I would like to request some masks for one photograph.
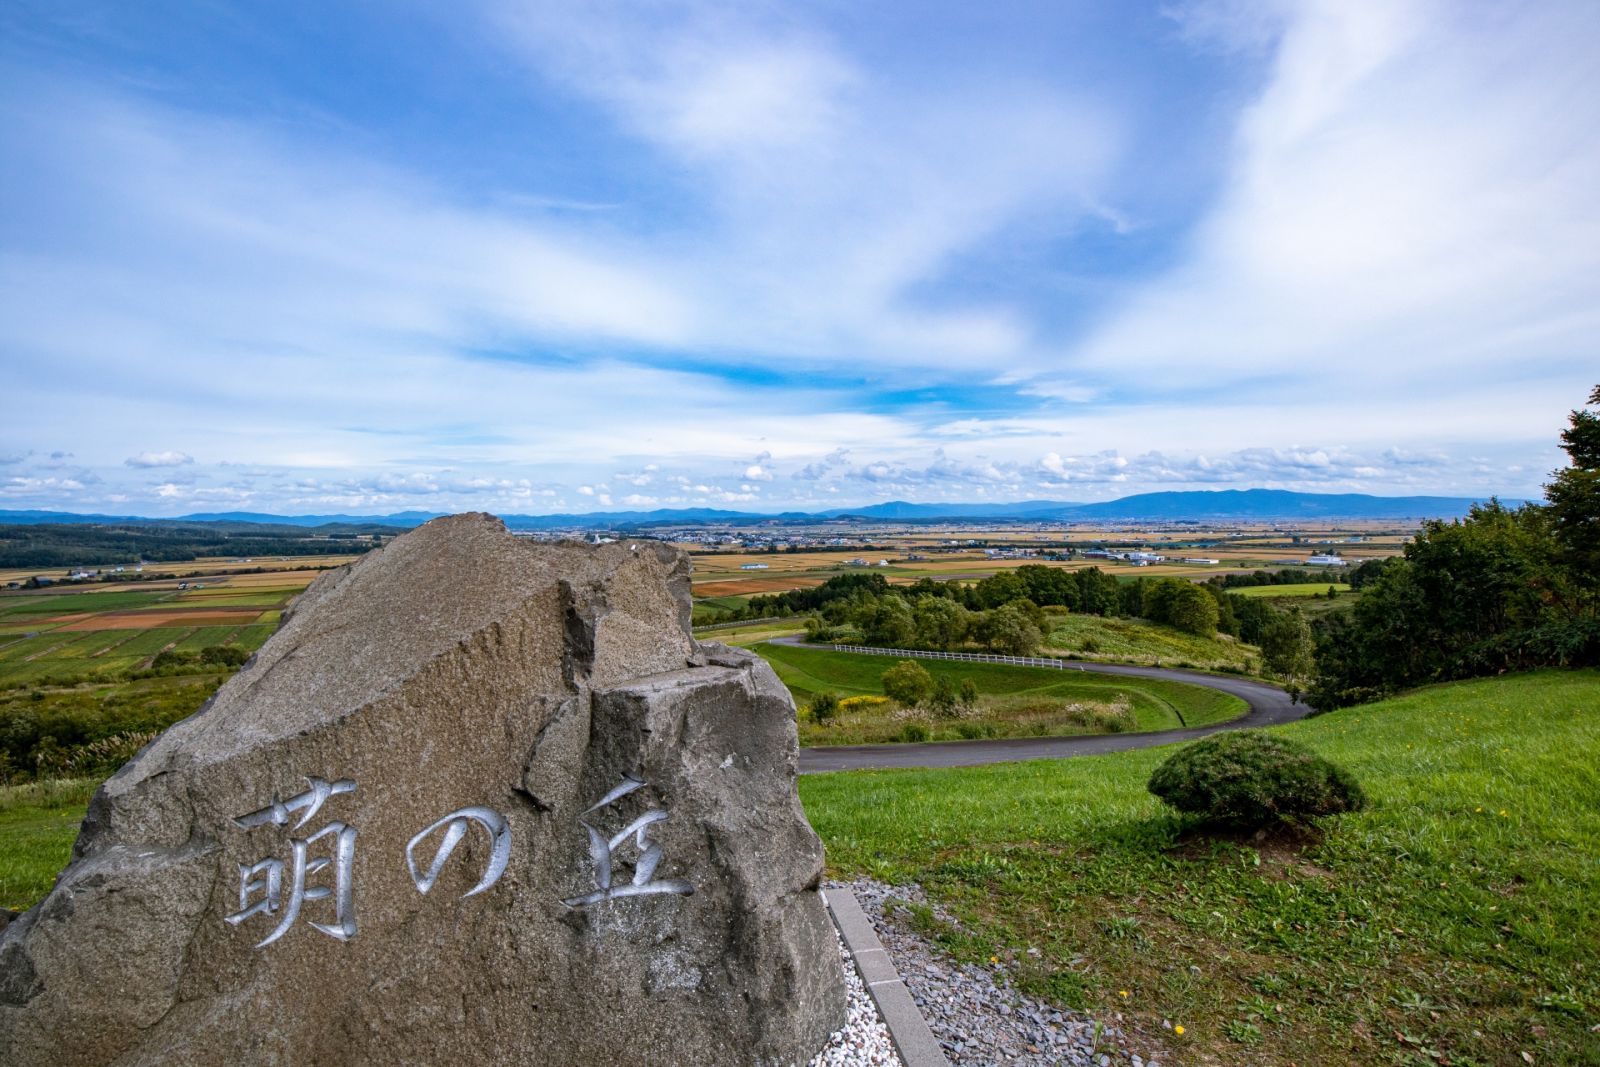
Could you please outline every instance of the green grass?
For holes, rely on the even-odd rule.
[[[137,658],[141,660],[155,655],[169,645],[177,642],[188,632],[187,628],[177,627],[160,627],[141,631],[130,641],[116,650],[119,655]]]
[[[198,627],[174,647],[176,652],[198,652],[207,647],[228,643],[240,628],[239,624]]]
[[[249,607],[280,608],[301,591],[300,589],[286,590],[276,590],[234,591],[223,588],[215,591],[207,590],[180,593],[175,603],[162,606],[205,607]]]
[[[58,872],[66,865],[94,783],[48,783],[55,788],[29,786],[0,789],[0,906],[19,911],[31,906],[49,891]]]
[[[1245,586],[1227,589],[1228,593],[1253,598],[1297,598],[1319,596],[1324,596],[1331,585],[1340,595],[1352,592],[1349,584],[1321,582],[1323,583],[1302,583],[1275,585]]]
[[[1050,649],[1089,661],[1134,663],[1167,666],[1187,666],[1205,670],[1226,670],[1249,673],[1260,661],[1259,649],[1224,635],[1207,638],[1139,619],[1070,614],[1051,616],[1047,644]]]
[[[1241,699],[1212,689],[1156,679],[1129,678],[1076,671],[971,662],[923,660],[918,660],[935,678],[947,677],[957,684],[969,678],[980,691],[984,715],[971,723],[934,721],[927,724],[931,740],[954,740],[972,736],[1042,736],[1090,732],[1074,716],[1060,714],[1063,706],[1075,703],[1093,705],[1130,704],[1136,730],[1157,730],[1222,721],[1240,716],[1248,709]],[[882,693],[881,675],[898,661],[895,657],[835,652],[830,649],[762,644],[753,649],[767,659],[800,705],[808,704],[816,693],[829,690],[844,697]],[[842,716],[826,727],[805,720],[800,731],[803,744],[877,743],[898,740],[905,723],[893,719],[888,708]],[[974,735],[976,725],[988,722],[994,730]]]
[[[1099,1012],[1118,1011],[1162,1062],[1341,1064],[1504,1063],[1600,1064],[1600,942],[1600,672],[1547,672],[1439,687],[1279,728],[1353,770],[1370,796],[1369,810],[1326,822],[1308,841],[1211,839],[1193,833],[1144,790],[1150,771],[1172,748],[974,769],[810,775],[799,785],[808,814],[827,844],[831,873],[920,883],[961,922],[960,928],[925,923],[953,955],[975,961],[995,956],[1024,989]],[[1182,1039],[1161,1027],[1162,1019],[1185,1026]]]
[[[743,610],[748,604],[750,597],[742,595],[729,595],[725,596],[701,598],[694,601],[694,607],[703,607],[718,611]]]
[[[35,614],[59,614],[129,609],[147,606],[171,598],[173,594],[168,592],[123,591],[118,592],[49,594],[31,594],[0,598],[0,615],[8,617]]]

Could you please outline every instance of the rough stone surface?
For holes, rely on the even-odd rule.
[[[204,709],[162,735],[95,795],[67,869],[49,896],[0,934],[0,1061],[9,1065],[138,1064],[783,1064],[807,1061],[845,1020],[844,994],[835,938],[818,893],[823,850],[797,803],[794,704],[759,658],[690,636],[687,557],[661,543],[539,544],[513,538],[489,515],[437,520],[311,585],[278,632]],[[693,888],[566,904],[603,891],[607,858],[613,887]],[[301,912],[291,924],[295,840],[306,841]],[[469,808],[487,812],[420,837],[408,868],[408,841],[442,818]],[[425,894],[420,888],[454,829],[462,832]],[[667,813],[636,835],[619,831],[653,810]],[[629,780],[643,783],[599,809],[588,809]],[[480,892],[471,892],[504,855],[502,873]],[[283,863],[275,897],[265,859]],[[351,857],[341,879],[338,845]]]

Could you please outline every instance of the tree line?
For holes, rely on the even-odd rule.
[[[228,524],[142,525],[138,524],[0,524],[0,568],[53,568],[133,564],[141,562],[181,562],[209,556],[253,557],[362,553],[376,546],[353,531],[326,531],[284,526],[238,528]]]
[[[1364,580],[1362,596],[1350,612],[1333,615],[1319,627],[1316,644],[1317,675],[1309,699],[1321,710],[1374,700],[1418,685],[1537,667],[1600,665],[1600,414],[1575,409],[1560,439],[1570,465],[1553,473],[1544,504],[1531,503],[1512,509],[1494,501],[1473,508],[1465,519],[1429,521],[1398,558],[1386,562]],[[1600,406],[1599,386],[1588,396],[1588,407]]]
[[[752,598],[749,610],[756,617],[808,613],[806,628],[809,640],[827,642],[842,638],[845,627],[852,627],[859,642],[880,647],[952,651],[974,643],[993,652],[1023,656],[1035,654],[1047,641],[1050,629],[1047,609],[1108,616],[1137,617],[1209,639],[1223,632],[1260,647],[1265,668],[1297,684],[1310,676],[1313,641],[1310,625],[1298,609],[1282,609],[1264,601],[1230,594],[1221,581],[1198,583],[1170,577],[1122,579],[1094,567],[1071,571],[1039,565],[1025,565],[972,583],[938,582],[925,578],[907,586],[892,586],[879,574],[841,574],[814,588]]]

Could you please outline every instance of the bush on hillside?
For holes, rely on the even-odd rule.
[[[1351,774],[1298,743],[1261,731],[1233,731],[1212,735],[1191,744],[1158,766],[1149,779],[1148,790],[1175,809],[1212,824],[1249,829],[1281,822],[1358,810],[1366,804],[1363,792]]]
[[[814,695],[809,704],[810,713],[814,721],[820,724],[828,722],[835,718],[840,709],[840,700],[836,693],[829,691],[823,691]]]
[[[934,688],[934,680],[928,671],[914,660],[903,660],[882,674],[881,684],[885,694],[906,707],[919,706],[927,700]]]

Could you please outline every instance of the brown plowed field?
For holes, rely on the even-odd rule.
[[[106,612],[59,627],[60,632],[97,631],[127,629],[142,629],[171,626],[203,626],[253,623],[260,616],[260,610],[218,607],[165,610],[138,610],[115,612]]]

